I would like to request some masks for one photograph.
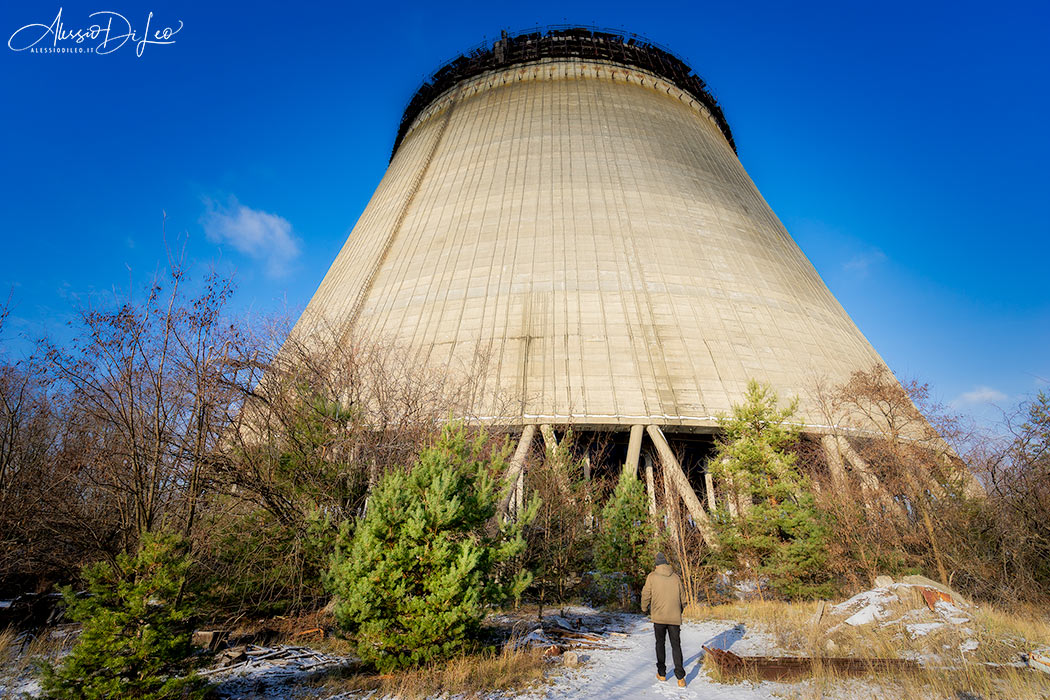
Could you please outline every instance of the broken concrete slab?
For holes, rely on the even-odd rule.
[[[217,651],[225,641],[228,633],[222,630],[198,630],[193,632],[191,640],[193,645],[210,651]]]
[[[588,660],[590,656],[574,651],[565,651],[561,656],[561,661],[562,665],[571,668],[576,668],[580,666]]]

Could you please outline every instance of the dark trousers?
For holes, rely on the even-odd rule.
[[[685,672],[680,640],[680,626],[654,623],[656,654],[658,675],[666,676],[665,634],[670,640],[676,678],[681,679],[685,678]]]

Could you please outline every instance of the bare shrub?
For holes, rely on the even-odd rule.
[[[968,422],[930,401],[928,386],[914,382],[900,385],[885,367],[877,366],[866,372],[857,372],[844,386],[818,389],[817,396],[830,425],[835,427],[821,453],[811,452],[810,468],[820,506],[835,518],[829,561],[851,588],[867,587],[876,575],[924,572],[974,596],[1001,601],[1044,599],[1046,572],[1039,569],[1050,550],[1040,549],[1039,518],[1041,480],[1038,454],[1026,450],[1027,439],[1038,433],[1036,422],[1021,419],[1013,441],[1006,443],[979,435]]]
[[[188,533],[192,529],[207,482],[209,461],[231,416],[237,412],[236,369],[226,362],[228,349],[238,341],[239,331],[224,318],[223,309],[232,291],[228,282],[216,276],[207,277],[195,295],[185,293],[185,272],[176,262],[165,278],[156,277],[141,300],[132,293],[111,307],[82,308],[68,344],[42,340],[38,354],[21,362],[6,363],[0,373],[0,400],[4,421],[0,459],[0,535],[7,545],[0,556],[0,576],[11,586],[20,587],[70,579],[83,563],[132,550],[140,533],[165,527]]]
[[[62,468],[69,463],[55,459],[62,451],[62,426],[47,398],[36,359],[32,357],[16,361],[4,360],[0,366],[0,581],[10,594],[46,586],[51,581],[63,579],[79,562],[84,543],[78,535],[78,526],[84,519],[78,510],[77,483]],[[1,331],[6,313],[0,313]]]
[[[995,597],[1034,602],[1050,602],[1050,440],[1050,396],[1041,391],[1036,397],[1022,403],[1005,418],[1007,439],[982,445],[973,462],[987,489],[988,497],[979,513],[975,535],[984,546],[988,582]]]
[[[279,612],[316,606],[326,597],[320,578],[326,567],[341,523],[364,516],[371,489],[386,472],[412,464],[422,449],[436,439],[449,416],[468,417],[472,394],[484,379],[483,370],[465,376],[413,361],[407,352],[390,342],[326,330],[305,337],[274,322],[241,347],[235,364],[246,369],[240,388],[244,405],[225,435],[215,471],[218,487],[209,499],[209,514],[199,535],[209,552],[201,561],[214,585],[209,586],[219,607],[234,610],[247,606]],[[490,433],[493,444],[503,441],[503,433]]]
[[[543,459],[534,459],[525,472],[525,488],[540,498],[539,511],[526,532],[527,547],[521,564],[533,573],[533,582],[530,590],[540,607],[540,616],[544,606],[567,600],[571,591],[581,580],[581,575],[590,567],[594,530],[592,517],[590,484],[584,480],[584,461],[573,454],[574,434],[569,429],[555,447],[546,447]]]
[[[699,530],[693,526],[691,521],[681,508],[676,514],[667,514],[669,528],[674,527],[678,536],[664,538],[664,543],[669,561],[680,575],[685,593],[684,608],[694,609],[702,605],[709,605],[720,599],[716,584],[718,568],[711,565],[710,558],[711,550],[705,542]],[[677,518],[677,526],[672,525],[668,520],[673,517]]]
[[[207,477],[206,469],[230,418],[240,407],[235,390],[237,369],[227,361],[229,348],[238,342],[238,330],[223,319],[222,310],[232,291],[228,281],[213,275],[205,280],[202,292],[189,298],[182,291],[185,272],[176,265],[165,280],[156,279],[142,302],[130,298],[114,309],[84,309],[81,314],[81,325],[68,349],[48,343],[47,368],[54,390],[68,391],[67,419],[70,431],[78,437],[76,453],[69,456],[84,466],[80,475],[114,505],[121,529],[121,549],[128,549],[140,533],[166,527],[190,533]]]

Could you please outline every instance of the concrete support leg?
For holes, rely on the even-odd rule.
[[[633,425],[631,428],[627,456],[627,461],[624,469],[628,469],[637,475],[644,428],[642,425]]]
[[[585,494],[586,503],[584,520],[587,531],[590,532],[594,525],[594,507],[591,486],[591,470],[592,466],[589,454],[585,454],[583,461],[583,470]]]
[[[737,482],[733,475],[724,472],[720,479],[725,505],[730,517],[734,519],[749,512],[751,505],[751,496]],[[713,491],[713,476],[712,479],[712,493]]]
[[[553,453],[557,448],[558,443],[553,429],[551,425],[544,424],[539,427],[543,438],[545,447],[547,451]]]
[[[835,435],[835,443],[838,451],[848,462],[860,479],[862,487],[868,494],[878,499],[890,512],[894,512],[899,518],[906,520],[907,516],[901,504],[895,500],[880,482],[877,476],[867,463],[852,447],[844,437]]]
[[[544,424],[539,426],[544,443],[547,456],[550,457],[556,454],[559,444],[552,425]],[[557,484],[561,490],[572,498],[571,493],[571,485],[568,470],[559,470],[555,476]],[[569,459],[573,459],[570,454]],[[573,502],[575,505],[575,500],[573,497]]]
[[[740,514],[740,509],[738,506],[740,502],[740,495],[733,478],[727,475],[724,479],[724,486],[726,490],[726,499],[728,512],[731,518],[736,519]]]
[[[663,483],[663,489],[665,502],[666,516],[666,525],[673,545],[677,551],[680,544],[679,526],[680,524],[679,511],[679,503],[680,497],[674,484],[671,477],[671,471],[665,464],[662,469]]]
[[[716,506],[714,490],[713,477],[710,472],[705,472],[704,478],[705,482],[706,493],[708,504],[708,510],[710,513],[714,513]]]
[[[525,460],[535,435],[535,425],[526,425],[523,430],[517,446],[511,458],[505,477],[505,482],[512,485],[501,503],[500,512],[503,516],[509,514],[512,504],[515,512],[520,512],[524,504],[523,492],[524,482],[524,466]]]
[[[824,435],[821,439],[821,444],[826,460],[828,464],[833,484],[838,488],[842,487],[847,483],[845,470],[841,453],[837,444],[836,436],[832,435]]]
[[[670,478],[672,482],[708,547],[717,548],[717,539],[712,525],[709,518],[671,449],[664,435],[657,425],[649,425],[646,430],[654,443],[660,456],[664,469],[670,471]]]
[[[642,458],[644,465],[645,479],[649,505],[650,522],[655,527],[657,519],[657,513],[653,467],[651,455],[647,453]]]

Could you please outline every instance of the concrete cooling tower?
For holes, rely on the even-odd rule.
[[[471,416],[533,436],[535,426],[575,426],[575,430],[631,434],[629,459],[636,460],[644,431],[662,457],[669,441],[713,433],[717,416],[742,399],[750,378],[771,384],[782,398],[801,396],[799,421],[818,433],[825,421],[808,398],[817,379],[837,384],[882,362],[767,204],[736,156],[730,127],[704,82],[672,54],[638,38],[582,29],[566,29],[510,36],[447,63],[418,90],[404,114],[387,171],[293,332],[299,338],[330,328],[341,338],[383,338],[420,363],[446,368],[451,377],[473,366],[480,351],[486,366]]]

